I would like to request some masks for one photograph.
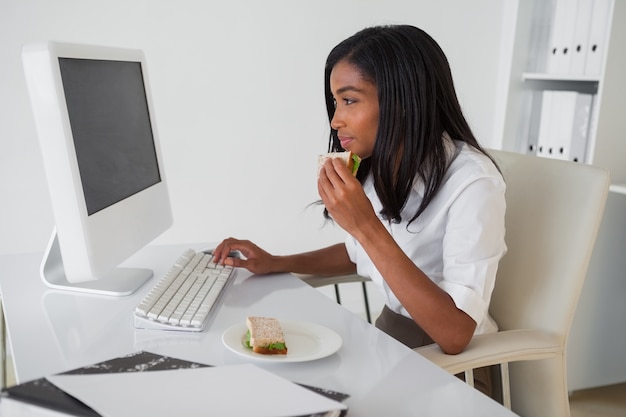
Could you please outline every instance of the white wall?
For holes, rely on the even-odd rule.
[[[326,150],[328,130],[323,101],[323,66],[327,53],[335,44],[368,24],[409,23],[422,27],[435,37],[449,57],[463,109],[484,146],[499,146],[493,126],[499,103],[497,87],[501,57],[501,41],[510,30],[502,24],[506,6],[499,0],[382,0],[240,0],[236,1],[184,0],[0,0],[0,253],[44,251],[53,222],[41,158],[22,73],[20,56],[22,44],[46,39],[142,48],[147,54],[157,120],[175,217],[174,226],[156,241],[162,243],[218,241],[230,235],[253,239],[271,251],[283,253],[309,249],[341,239],[344,233],[331,226],[322,228],[321,208],[306,208],[316,198],[316,155]]]

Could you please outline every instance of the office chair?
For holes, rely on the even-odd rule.
[[[490,151],[501,169],[507,185],[506,242],[509,250],[500,262],[495,286],[490,305],[490,313],[499,325],[500,332],[475,336],[464,351],[457,355],[445,355],[437,345],[428,345],[414,350],[453,374],[465,372],[468,383],[473,384],[473,368],[501,364],[504,404],[522,416],[570,416],[566,370],[566,348],[569,331],[586,273],[603,213],[609,186],[609,174],[604,170],[587,165],[499,151]]]

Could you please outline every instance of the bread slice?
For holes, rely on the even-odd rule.
[[[318,158],[318,172],[327,159],[336,158],[344,160],[349,170],[352,172],[353,176],[356,176],[361,160],[359,156],[349,151],[343,152],[333,152],[321,155]]]
[[[249,334],[249,345],[255,353],[266,354],[287,354],[288,350],[285,341],[283,332],[279,321],[275,318],[261,317],[255,317],[251,316],[246,318],[246,323]]]

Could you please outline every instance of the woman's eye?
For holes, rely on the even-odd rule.
[[[344,105],[349,105],[354,104],[357,100],[350,98],[339,98],[340,102]],[[337,108],[338,103],[337,99],[333,99],[333,104],[334,108]]]

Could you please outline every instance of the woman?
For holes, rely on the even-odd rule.
[[[478,143],[463,115],[456,95],[448,62],[438,44],[425,32],[411,25],[366,28],[340,43],[330,53],[325,68],[325,94],[331,129],[329,149],[352,151],[363,159],[356,178],[336,159],[326,161],[319,174],[318,190],[327,214],[349,234],[346,242],[311,252],[287,256],[271,255],[250,242],[229,238],[217,246],[216,253],[221,262],[248,269],[254,273],[289,272],[324,275],[358,273],[371,279],[384,292],[386,304],[375,325],[412,348],[435,342],[448,354],[457,354],[465,348],[474,334],[497,331],[497,326],[487,313],[498,263],[506,250],[504,239],[505,186],[498,169]],[[476,371],[476,387],[491,394],[490,376]],[[244,259],[227,258],[229,250],[240,250]]]

